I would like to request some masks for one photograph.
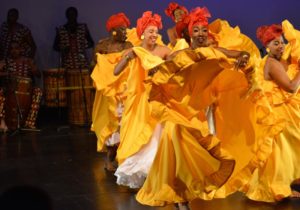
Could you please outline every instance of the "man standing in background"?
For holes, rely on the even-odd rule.
[[[22,56],[24,56],[30,58],[34,58],[34,57],[36,50],[36,46],[30,31],[27,27],[17,22],[19,17],[19,12],[17,9],[13,8],[8,11],[7,16],[7,21],[2,24],[0,30],[0,60],[2,60],[7,59],[11,48],[11,43],[15,42],[19,44],[22,49]]]
[[[85,49],[94,47],[94,43],[86,24],[77,22],[78,12],[75,7],[69,7],[66,11],[66,16],[67,20],[68,20],[66,24],[57,28],[53,49],[61,53],[61,57],[62,61],[61,66],[67,70],[87,68],[89,63],[86,54]]]

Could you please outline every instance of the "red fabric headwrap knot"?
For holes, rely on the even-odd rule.
[[[206,7],[200,8],[199,6],[191,11],[189,17],[190,15],[189,29],[189,34],[192,35],[192,32],[193,26],[197,25],[208,26],[208,18],[212,17],[209,11]]]
[[[174,22],[175,20],[174,11],[177,9],[181,10],[185,12],[185,15],[188,14],[188,10],[185,7],[178,4],[174,2],[173,2],[169,3],[167,10],[166,8],[165,10],[165,14],[170,17],[171,17]]]
[[[177,22],[176,25],[176,32],[179,38],[182,38],[182,33],[185,28],[189,28],[188,27],[190,21],[190,17],[189,15],[185,15],[184,17],[183,15],[182,21]]]
[[[150,26],[155,26],[159,29],[162,29],[162,25],[161,16],[157,15],[159,14],[154,14],[152,17],[152,13],[151,11],[147,11],[145,12],[144,12],[142,17],[137,20],[137,25],[136,29],[138,37],[141,38],[141,36],[144,32],[147,27]]]
[[[257,37],[262,43],[265,46],[271,41],[276,38],[282,35],[283,34],[282,27],[279,25],[273,24],[269,26],[262,26],[257,29],[256,33]]]
[[[130,22],[129,20],[124,13],[120,13],[110,16],[106,23],[106,28],[109,33],[112,29],[119,27],[128,27],[130,26]]]

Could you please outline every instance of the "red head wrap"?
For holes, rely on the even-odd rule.
[[[273,24],[269,26],[262,26],[257,29],[256,33],[257,37],[262,43],[265,46],[271,41],[276,38],[282,35],[283,33],[282,29],[280,25]]]
[[[106,23],[106,28],[109,33],[112,29],[119,27],[128,27],[130,26],[130,22],[129,20],[124,13],[117,13],[119,14],[115,14],[111,16],[110,16]]]
[[[157,15],[159,14],[154,14],[152,17],[152,13],[151,11],[147,11],[145,12],[144,12],[142,17],[137,20],[137,25],[136,29],[138,37],[140,38],[143,33],[144,33],[145,29],[149,26],[156,26],[158,29],[162,29],[162,25],[161,16]]]
[[[208,26],[208,18],[212,17],[211,16],[211,15],[207,8],[205,7],[202,8],[198,7],[194,9],[190,12],[190,16],[189,29],[189,34],[192,35],[192,32],[193,26],[197,25]]]
[[[180,10],[184,11],[186,16],[188,14],[188,10],[183,6],[176,4],[178,3],[172,2],[170,3],[169,4],[167,9],[165,9],[165,14],[170,17],[171,17],[173,21],[175,21],[175,17],[174,14],[175,10],[179,9]]]

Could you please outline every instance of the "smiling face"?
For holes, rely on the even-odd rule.
[[[174,18],[176,23],[182,20],[182,18],[185,13],[186,12],[180,9],[176,9],[173,14],[174,14]]]
[[[194,46],[197,47],[202,47],[207,46],[208,34],[208,30],[207,26],[199,25],[194,25],[192,29],[192,41]]]
[[[285,44],[284,41],[283,36],[278,36],[278,37],[274,39],[267,44],[267,48],[269,48],[270,52],[269,51],[270,56],[271,56],[277,59],[280,59],[283,53],[285,48]]]
[[[156,26],[150,26],[152,25],[148,26],[145,30],[143,34],[144,35],[144,39],[143,41],[148,45],[154,45],[156,43],[158,36],[158,27]]]

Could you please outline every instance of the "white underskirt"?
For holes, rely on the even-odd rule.
[[[139,188],[142,186],[151,167],[157,152],[158,146],[162,132],[163,128],[162,124],[157,124],[154,130],[153,134],[149,143],[143,146],[142,149],[132,156],[128,158],[120,165],[114,175],[117,176],[117,184],[127,186],[134,189]]]

